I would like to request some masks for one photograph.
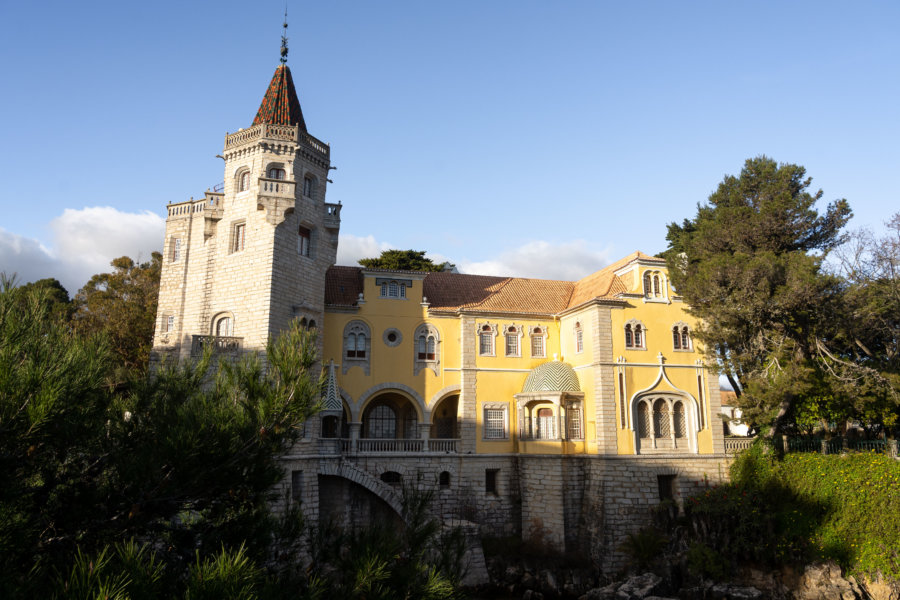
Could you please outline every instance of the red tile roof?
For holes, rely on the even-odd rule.
[[[499,313],[556,314],[595,299],[613,299],[630,288],[630,275],[616,276],[615,271],[638,259],[656,261],[662,260],[640,252],[636,252],[576,282],[462,274],[446,272],[428,273],[424,278],[423,291],[431,310],[489,312]],[[326,279],[326,306],[353,306],[362,289],[362,267],[334,266],[329,269]]]
[[[300,104],[292,78],[290,70],[286,65],[279,65],[276,70],[263,98],[260,106],[252,125],[264,123],[283,125],[299,125],[301,130],[307,131]]]

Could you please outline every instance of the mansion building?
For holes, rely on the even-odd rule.
[[[224,137],[225,186],[196,200],[169,204],[153,360],[190,359],[211,343],[220,359],[265,350],[266,342],[296,320],[317,331],[327,382],[322,411],[307,423],[304,436],[284,458],[286,501],[299,502],[306,519],[359,524],[376,519],[400,519],[402,485],[435,490],[434,510],[444,519],[473,524],[482,536],[521,536],[560,550],[588,553],[610,570],[621,565],[620,540],[649,521],[649,508],[666,499],[676,500],[726,476],[717,376],[706,366],[692,336],[696,323],[668,279],[665,261],[637,251],[576,282],[438,272],[397,271],[335,265],[343,205],[326,202],[331,147],[308,132],[288,66],[282,63],[276,70],[251,126]]]

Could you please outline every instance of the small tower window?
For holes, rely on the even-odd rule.
[[[303,195],[310,198],[314,197],[316,190],[316,183],[315,178],[310,175],[306,175],[303,180]]]
[[[575,353],[582,353],[584,348],[583,347],[583,331],[580,322],[576,322],[575,327]]]
[[[311,255],[311,241],[312,233],[310,229],[300,225],[298,232],[298,252],[301,256],[310,257]]]
[[[270,179],[285,180],[285,170],[281,168],[273,167],[268,170],[268,176]]]
[[[232,243],[232,252],[236,252],[244,250],[245,244],[245,239],[246,223],[238,223],[234,225]]]
[[[233,332],[233,322],[231,316],[223,316],[216,321],[215,328],[215,335],[219,337],[230,337]]]
[[[181,258],[181,238],[172,238],[171,255],[171,262],[178,262]]]
[[[238,191],[241,192],[249,190],[250,186],[250,171],[245,171],[240,174],[239,178],[239,182]]]

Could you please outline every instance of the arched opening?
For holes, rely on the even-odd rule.
[[[458,422],[457,417],[459,394],[454,394],[443,399],[438,403],[432,411],[432,419],[431,438],[440,439],[454,439],[458,438]]]
[[[395,488],[401,487],[402,483],[402,478],[401,474],[395,471],[386,471],[379,477],[382,481]]]
[[[365,487],[343,476],[319,474],[318,479],[319,523],[331,522],[344,527],[355,528],[367,527],[375,524],[400,529],[404,528],[405,524],[398,512],[383,499]]]
[[[417,424],[418,418],[416,410],[412,403],[404,396],[394,393],[387,393],[379,396],[370,403],[363,412],[362,421],[362,437],[377,439],[414,439],[418,438]]]

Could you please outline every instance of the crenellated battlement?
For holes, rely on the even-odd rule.
[[[193,199],[178,203],[170,203],[167,207],[167,213],[169,219],[185,217],[202,213],[209,218],[221,218],[222,208],[223,193],[206,191],[203,199]]]

